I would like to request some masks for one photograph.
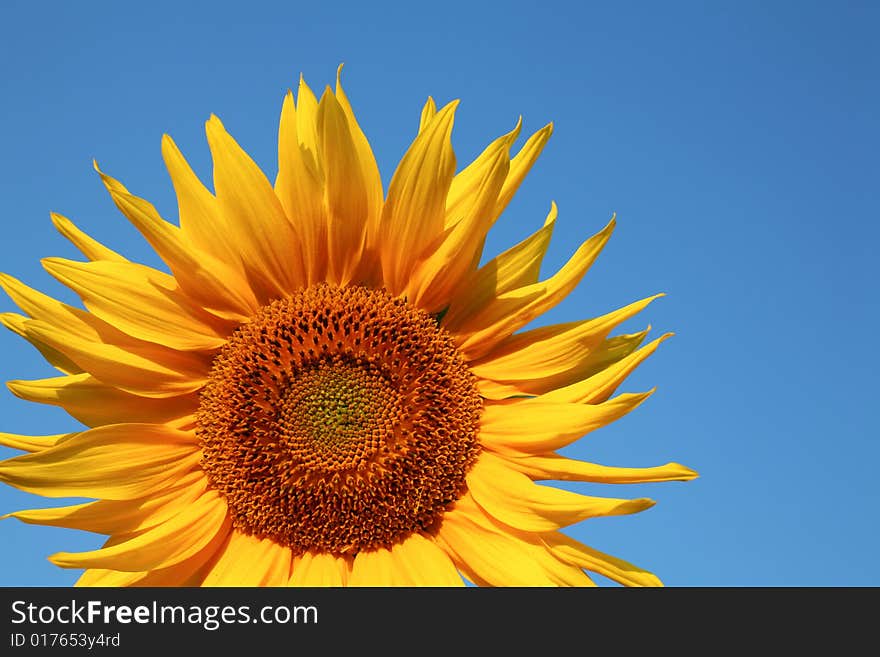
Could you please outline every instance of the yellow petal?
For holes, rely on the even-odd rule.
[[[227,544],[221,549],[217,560],[207,573],[202,585],[208,587],[228,587],[286,586],[290,577],[292,556],[290,548],[281,546],[269,539],[261,539],[233,530],[230,534]]]
[[[37,321],[28,324],[41,325],[46,324],[76,339],[112,344],[130,349],[134,352],[145,350],[157,355],[165,354],[170,362],[194,362],[194,356],[153,343],[146,342],[125,334],[91,313],[69,306],[36,291],[9,277],[0,275],[0,283],[21,308]]]
[[[624,357],[631,352],[620,348],[620,342],[625,342],[624,347],[634,344],[633,349],[641,342],[634,336],[604,347],[613,353],[594,356],[594,353],[603,349],[603,341],[614,327],[634,316],[660,295],[655,295],[594,319],[545,326],[515,334],[497,344],[490,353],[470,363],[471,370],[479,377],[501,383],[510,383],[515,389],[524,391],[528,394],[534,389],[550,390],[555,381],[565,381],[565,377],[585,378],[577,375],[589,372],[598,365],[607,364],[609,355]]]
[[[348,586],[357,587],[386,587],[411,586],[412,584],[408,577],[403,571],[399,570],[390,550],[382,548],[359,552],[354,559]]]
[[[50,214],[53,223],[57,230],[63,235],[89,259],[95,261],[104,260],[114,262],[127,262],[127,259],[89,236],[74,225],[72,221],[56,212]]]
[[[447,228],[455,224],[471,212],[470,208],[475,204],[486,205],[482,209],[483,217],[487,224],[491,225],[493,218],[490,211],[495,205],[501,186],[506,178],[510,163],[509,148],[519,135],[522,122],[520,118],[512,131],[496,139],[471,163],[455,175],[450,186],[446,202],[446,214],[444,224]],[[491,200],[484,201],[479,199],[484,182],[493,170],[499,167],[498,161],[502,152],[504,161],[497,189]]]
[[[289,586],[302,587],[338,587],[345,586],[348,582],[351,570],[350,560],[342,557],[337,557],[328,553],[318,553],[306,552],[301,556],[294,559],[292,567],[293,571],[289,582]]]
[[[168,567],[146,571],[130,572],[102,569],[87,569],[76,583],[77,587],[91,586],[114,587],[128,586],[133,587],[191,587],[201,585],[205,570],[218,549],[223,545],[227,538],[227,532],[221,531],[202,548],[190,557]],[[117,542],[112,539],[104,545],[110,546]]]
[[[29,524],[60,527],[104,534],[112,534],[136,532],[159,524],[176,515],[185,507],[195,502],[206,491],[207,481],[202,471],[194,471],[182,477],[162,491],[140,500],[103,500],[70,506],[24,510],[6,514],[3,518],[12,517]]]
[[[60,567],[71,568],[101,568],[133,572],[164,568],[173,565],[193,556],[219,534],[228,532],[230,524],[226,504],[215,490],[210,490],[180,511],[177,515],[164,522],[109,547],[80,553],[60,552],[50,556],[49,560]]]
[[[554,306],[572,291],[598,256],[613,231],[615,223],[613,218],[602,231],[585,242],[559,271],[547,280],[513,290],[501,295],[478,314],[455,323],[445,323],[448,329],[457,336],[459,347],[471,361],[490,351],[500,341],[509,336],[533,319]]]
[[[323,181],[316,176],[314,164],[307,164],[307,159],[315,157],[301,146],[297,131],[298,115],[292,93],[288,92],[283,102],[278,136],[278,173],[275,184],[275,192],[286,214],[294,224],[300,239],[304,273],[309,285],[325,280],[327,263],[327,223],[324,207]]]
[[[182,234],[179,228],[163,220],[154,207],[146,201],[133,195],[118,181],[100,171],[95,162],[95,168],[117,207],[142,234],[169,268],[180,286],[189,297],[206,309],[226,319],[246,319],[259,305],[250,289],[241,285],[234,270],[209,254],[199,250]],[[228,239],[237,239],[236,235]]]
[[[469,274],[453,295],[443,321],[444,325],[459,325],[464,317],[475,314],[484,308],[500,295],[511,290],[537,282],[542,261],[550,241],[557,216],[557,204],[553,203],[543,227],[518,244],[495,257],[478,270]]]
[[[396,544],[389,550],[382,548],[358,553],[353,562],[350,586],[382,587],[393,586],[463,586],[463,582],[447,553],[431,540],[417,533],[407,538],[404,542]]]
[[[467,502],[467,495],[456,503],[455,510],[445,513],[436,540],[449,553],[458,569],[471,581],[481,586],[588,586],[592,584],[579,568],[574,568],[559,561],[542,545],[526,541],[521,534],[487,518],[480,510],[463,510]]]
[[[135,395],[105,384],[87,373],[36,380],[16,380],[7,382],[7,386],[13,394],[24,400],[60,406],[75,419],[90,427],[127,422],[164,423],[190,414],[198,408],[199,402],[197,394],[193,393],[165,398],[152,398]]]
[[[75,584],[76,587],[123,587],[132,586],[147,573],[142,572],[138,573],[132,573],[103,569],[86,569],[82,574]]]
[[[545,402],[562,403],[577,403],[596,404],[606,401],[629,374],[642,362],[655,351],[659,344],[674,334],[668,332],[642,348],[594,375],[588,378],[543,394],[540,398]]]
[[[634,352],[644,341],[651,329],[650,324],[645,330],[630,334],[622,334],[607,338],[589,353],[580,365],[572,374],[580,378],[588,377],[598,373]],[[548,389],[542,389],[541,395]]]
[[[532,135],[515,157],[511,161],[509,171],[498,197],[494,209],[491,214],[491,223],[495,222],[509,203],[518,188],[547,143],[553,131],[553,124],[550,123]]]
[[[593,549],[561,533],[556,532],[544,536],[544,540],[553,554],[557,555],[560,559],[604,576],[627,586],[646,586],[651,587],[662,586],[662,582],[654,575],[627,562]]]
[[[316,180],[323,181],[323,173],[319,141],[317,121],[318,107],[318,100],[301,75],[297,92],[296,107],[296,132],[303,156],[304,162]]]
[[[31,321],[12,314],[0,314],[0,320],[9,328],[29,340],[43,352],[52,356],[51,362],[64,371],[75,373],[81,373],[86,367],[76,362],[65,347],[43,339],[41,328],[49,324],[52,331],[60,336],[60,343],[98,343],[110,345],[164,365],[174,371],[191,373],[198,378],[210,365],[210,359],[196,354],[187,354],[158,344],[146,342],[125,334],[88,312],[72,307],[27,286],[11,276],[0,274],[0,285],[20,308],[38,322]]]
[[[82,373],[82,368],[58,350],[41,341],[29,333],[27,328],[28,318],[15,313],[0,313],[0,322],[7,328],[26,340],[40,352],[47,362],[60,371],[66,374]]]
[[[420,117],[419,133],[425,131],[437,113],[437,108],[433,97],[429,96],[424,105]]]
[[[144,496],[177,479],[198,463],[200,452],[193,433],[176,431],[162,425],[142,424],[119,424],[88,430],[43,451],[11,458],[0,463],[0,481],[25,491],[51,497],[84,497],[126,500]]]
[[[536,484],[525,475],[513,469],[497,456],[484,451],[467,475],[468,488],[475,501],[489,514],[503,523],[524,531],[539,532],[552,531],[594,517],[629,514],[642,511],[654,505],[654,501],[644,498],[631,500],[586,496],[569,491]]]
[[[457,101],[452,101],[432,118],[429,125],[416,138],[402,159],[390,183],[381,221],[380,234],[382,268],[386,286],[390,293],[398,295],[405,287],[413,267],[426,248],[441,236],[443,230],[446,196],[455,170],[455,159],[450,138]]]
[[[0,322],[32,343],[58,368],[69,373],[80,373],[90,368],[78,360],[87,361],[98,370],[91,372],[106,381],[112,381],[111,371],[119,370],[118,364],[112,359],[108,362],[100,356],[105,353],[127,352],[135,359],[151,361],[156,371],[176,372],[178,377],[183,373],[188,373],[195,379],[200,379],[210,366],[210,360],[200,355],[185,353],[159,345],[142,341],[127,335],[91,314],[64,304],[25,285],[11,276],[0,274],[0,284],[14,302],[32,317],[41,321],[26,320],[13,314],[0,314]],[[72,356],[80,351],[84,344],[86,349],[81,358]],[[167,396],[165,392],[157,392],[154,396]],[[89,354],[89,346],[93,347],[94,354]],[[100,376],[98,371],[108,376]]]
[[[265,303],[299,289],[305,280],[300,257],[300,245],[295,232],[269,182],[256,164],[226,131],[218,117],[214,116],[206,123],[206,132],[214,164],[214,182],[218,206],[231,233],[230,238],[235,240],[250,280],[260,302]]]
[[[161,272],[140,264],[103,261],[85,263],[59,258],[46,258],[42,262],[48,272],[79,295],[86,307],[96,316],[134,337],[181,350],[209,350],[218,348],[226,343],[226,337],[236,326],[231,323],[223,323],[204,312],[200,313],[188,304],[173,278]]]
[[[548,578],[555,586],[576,587],[596,587],[595,583],[579,568],[555,557],[548,549],[540,534],[522,532],[500,522],[484,511],[468,491],[456,502],[453,513],[459,514],[478,526],[485,533],[502,535],[506,542],[514,544],[518,550],[527,554],[543,571],[544,579]]]
[[[535,480],[555,480],[578,481],[612,484],[624,484],[675,481],[687,481],[698,477],[698,473],[680,464],[671,462],[661,466],[637,468],[606,466],[564,457],[556,454],[535,455],[506,450],[495,453],[511,467]]]
[[[44,321],[57,326],[63,326],[65,330],[78,337],[91,340],[103,340],[105,335],[100,332],[102,327],[105,323],[86,312],[63,303],[28,286],[13,277],[6,274],[0,273],[0,286],[22,311],[32,318]]]
[[[370,219],[372,195],[368,191],[356,146],[345,113],[329,88],[323,94],[318,108],[317,123],[326,199],[327,225],[328,281],[338,285],[346,285],[352,280],[360,260],[364,244],[366,227]]]
[[[194,247],[220,261],[228,264],[234,269],[239,269],[240,263],[234,243],[225,238],[229,231],[217,206],[216,198],[204,185],[192,169],[170,135],[165,134],[162,138],[162,155],[176,194],[179,212],[180,234]]]
[[[347,96],[341,84],[341,77],[342,65],[337,69],[336,98],[345,115],[357,153],[359,165],[366,192],[367,216],[366,224],[368,241],[373,242],[378,232],[384,197],[381,175],[368,140],[359,125]]]
[[[495,223],[504,210],[543,149],[552,133],[553,127],[552,122],[532,135],[516,156],[511,160],[508,172],[493,207],[488,211],[487,220],[490,227]],[[458,179],[467,170],[463,170],[453,182],[449,197],[457,197],[465,187],[466,177]],[[447,222],[452,218],[447,214]]]
[[[391,554],[397,575],[396,579],[407,581],[410,586],[463,587],[464,583],[457,571],[449,555],[432,540],[418,533],[414,533],[401,543],[396,544],[392,547]]]
[[[131,393],[149,397],[169,397],[193,392],[205,385],[210,363],[186,352],[161,351],[158,345],[153,349],[129,347],[123,348],[115,345],[89,341],[78,338],[65,331],[36,320],[30,320],[24,324],[29,334],[67,356],[84,370],[110,385],[120,388]]]
[[[637,333],[620,335],[608,338],[591,347],[585,345],[580,353],[576,350],[545,353],[548,359],[544,361],[548,366],[544,376],[533,378],[521,376],[519,372],[508,367],[506,373],[502,374],[508,380],[498,381],[479,377],[477,385],[480,392],[487,399],[499,400],[519,396],[543,395],[551,391],[591,377],[601,372],[634,352],[644,340],[650,330],[650,326],[645,330]],[[566,354],[570,355],[568,359],[564,359]]]
[[[477,161],[478,169],[471,175],[461,202],[451,211],[447,207],[447,215],[457,218],[448,228],[442,240],[415,268],[405,290],[406,297],[416,306],[428,312],[437,312],[449,305],[450,299],[461,285],[462,281],[478,264],[482,247],[489,224],[487,220],[489,208],[495,203],[509,165],[509,147],[515,136],[515,132],[496,140]]]
[[[31,453],[41,451],[54,446],[61,440],[68,438],[77,434],[78,432],[69,433],[40,436],[34,436],[5,433],[0,433],[0,445],[10,448],[20,450]]]
[[[582,404],[546,403],[537,398],[506,403],[486,402],[480,422],[480,441],[492,448],[509,448],[531,453],[539,453],[560,449],[586,433],[615,421],[640,405],[653,391],[636,394],[623,394],[597,405]]]

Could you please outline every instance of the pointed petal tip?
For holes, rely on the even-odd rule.
[[[128,192],[120,182],[107,174],[101,169],[97,160],[93,158],[93,168],[99,175],[104,185],[111,194],[111,196],[117,193],[122,193],[127,194]]]
[[[69,239],[72,239],[70,234],[76,234],[80,232],[71,220],[62,214],[50,210],[50,219],[56,230]]]
[[[508,140],[511,145],[519,135],[521,131],[523,120],[522,115],[519,115],[514,127],[508,135]]]
[[[437,116],[443,115],[447,113],[454,113],[457,109],[460,103],[460,99],[453,99],[445,105],[438,111]]]
[[[0,324],[9,329],[17,333],[21,333],[17,328],[23,320],[27,320],[24,316],[11,312],[0,313]]]
[[[209,149],[215,149],[226,143],[233,138],[226,129],[220,118],[212,112],[209,117],[205,122],[205,133],[208,141]]]
[[[69,567],[65,559],[70,553],[64,552],[57,552],[47,557],[47,560],[54,565],[64,568]]]
[[[14,395],[22,399],[25,399],[24,395],[28,387],[28,381],[24,380],[8,380],[5,384],[8,390]]]
[[[631,401],[632,405],[630,410],[634,410],[647,401],[657,390],[657,386],[656,386],[646,391],[638,393],[623,393],[614,397],[608,401],[618,400],[623,397]]]
[[[298,90],[300,94],[304,91],[307,93],[311,94],[312,92],[306,81],[305,81],[303,73],[301,72],[299,77]]]
[[[690,481],[699,478],[700,474],[696,471],[688,467],[676,462],[670,462],[665,467],[677,468],[680,472],[680,481]]]
[[[209,140],[227,133],[224,125],[220,118],[212,112],[205,123],[205,130]]]
[[[51,256],[49,257],[44,257],[39,260],[40,263],[45,270],[51,274],[60,270],[62,271],[70,266],[66,264],[66,263],[64,258]]]

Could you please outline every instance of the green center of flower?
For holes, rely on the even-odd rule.
[[[298,454],[303,468],[321,472],[340,471],[356,467],[374,454],[391,436],[375,430],[386,425],[390,431],[393,418],[400,416],[400,401],[385,376],[368,361],[349,361],[339,356],[317,362],[314,368],[302,372],[290,386],[279,406],[279,434],[287,441],[289,450]]]
[[[416,531],[432,532],[442,515],[466,490],[465,477],[479,450],[478,431],[482,403],[472,375],[448,335],[431,316],[382,291],[357,287],[339,288],[321,284],[268,305],[234,333],[214,361],[210,379],[201,396],[197,430],[203,449],[202,465],[212,485],[226,498],[234,524],[238,530],[291,547],[297,554],[307,551],[346,554],[392,545]]]

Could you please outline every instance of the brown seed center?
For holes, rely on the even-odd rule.
[[[202,464],[212,485],[226,498],[235,526],[245,533],[269,538],[300,553],[306,551],[346,554],[391,545],[416,531],[433,531],[444,511],[465,491],[465,476],[479,449],[477,435],[482,404],[474,379],[448,335],[431,316],[382,291],[356,287],[338,288],[321,284],[270,304],[235,332],[215,360],[208,385],[202,392],[197,431],[203,450]]]

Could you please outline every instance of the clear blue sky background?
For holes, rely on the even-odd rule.
[[[570,530],[577,538],[657,572],[669,585],[880,585],[877,466],[880,456],[876,418],[878,295],[878,90],[880,11],[872,2],[545,2],[350,3],[240,2],[4,2],[0,11],[0,269],[67,300],[72,298],[39,267],[39,257],[75,254],[49,223],[49,210],[62,212],[117,249],[154,265],[158,262],[114,208],[91,168],[91,158],[175,220],[174,196],[160,157],[159,136],[170,132],[206,180],[211,172],[202,124],[212,111],[273,177],[281,96],[302,71],[314,89],[332,82],[338,62],[346,62],[344,82],[387,181],[415,131],[424,97],[462,100],[453,137],[460,163],[468,162],[489,140],[511,128],[520,113],[529,132],[555,120],[556,134],[487,245],[493,253],[519,240],[541,223],[552,199],[559,203],[560,219],[544,272],[556,269],[584,236],[599,230],[616,210],[620,227],[599,262],[572,296],[541,322],[568,321],[604,312],[660,290],[669,294],[624,328],[677,332],[623,387],[632,391],[658,386],[657,394],[630,417],[590,435],[572,453],[614,465],[653,465],[676,459],[702,472],[698,481],[602,489],[605,493],[653,496],[660,503],[642,515],[589,521]],[[0,522],[0,585],[66,585],[77,577],[46,562],[52,551],[97,547],[100,537],[5,521]],[[0,431],[41,434],[71,430],[77,424],[55,408],[29,404],[0,390]],[[0,378],[50,377],[54,373],[26,343],[5,332],[0,335]],[[52,503],[2,487],[0,512]],[[0,311],[14,310],[4,297]]]

